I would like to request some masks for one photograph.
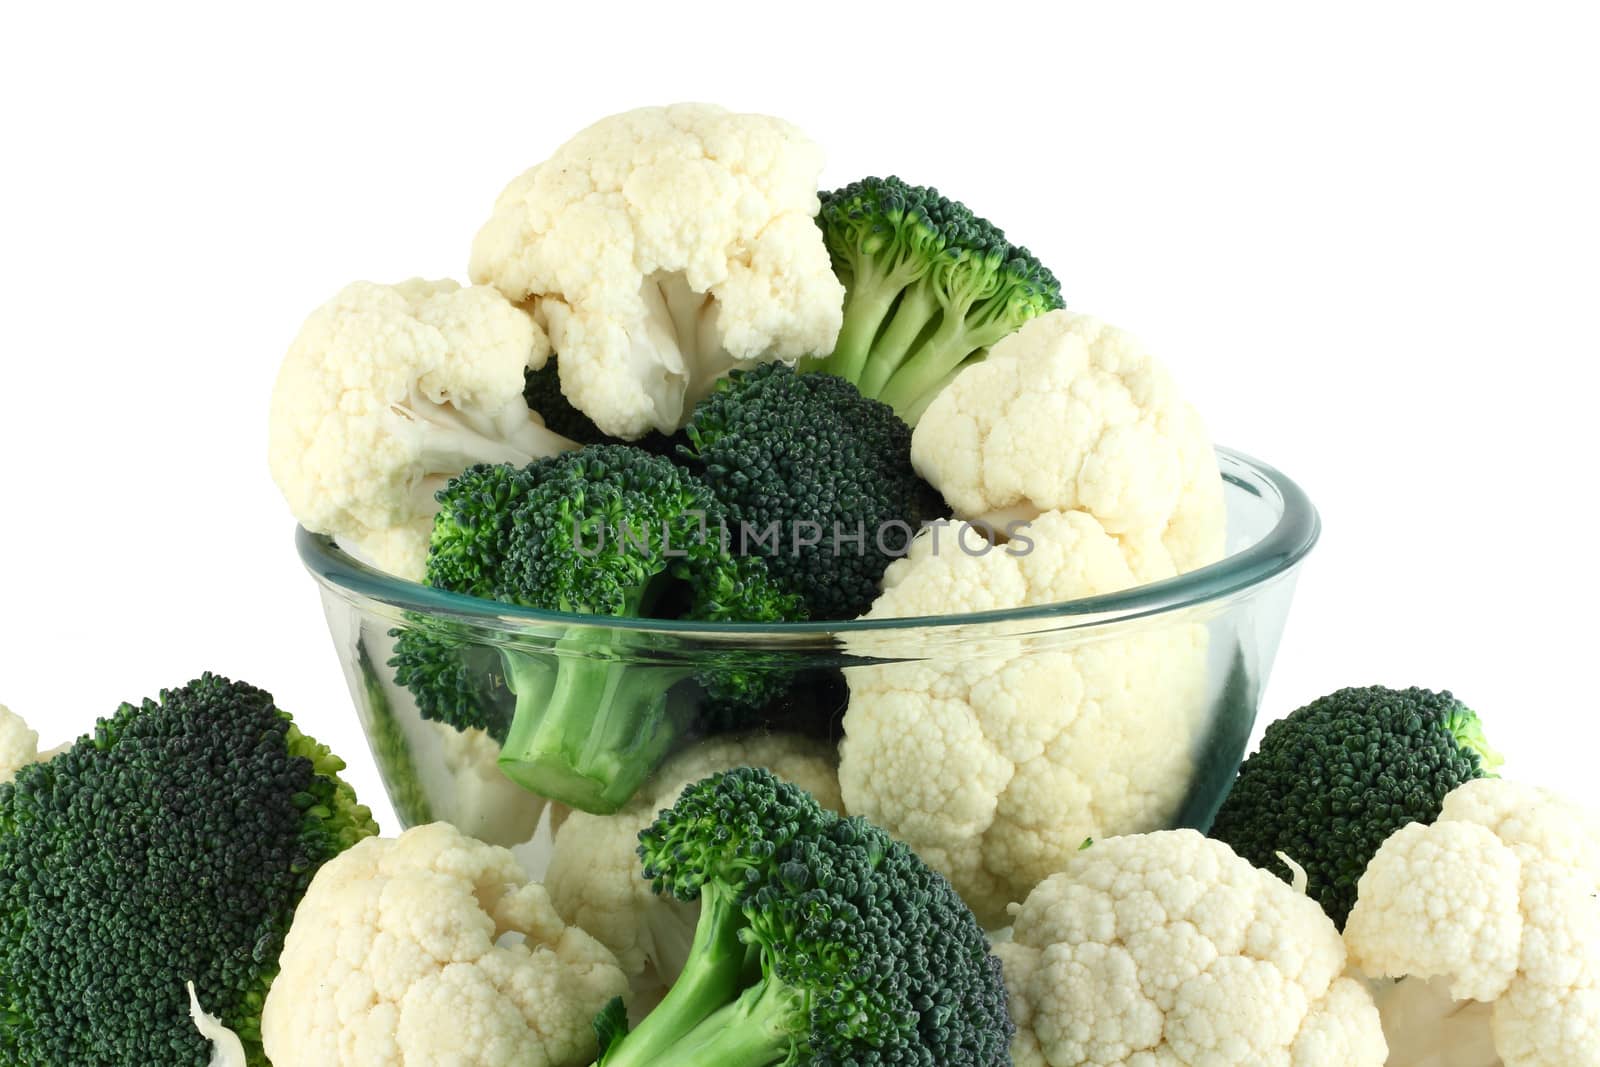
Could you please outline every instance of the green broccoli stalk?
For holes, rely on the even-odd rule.
[[[803,617],[803,606],[770,578],[761,560],[737,558],[723,550],[720,530],[726,518],[710,490],[669,461],[626,445],[597,445],[522,467],[480,465],[469,469],[440,491],[426,580],[436,587],[538,609],[599,616],[680,618],[721,621],[778,621]],[[501,771],[525,788],[583,810],[607,814],[624,804],[693,723],[681,683],[697,678],[716,706],[749,711],[767,700],[775,683],[771,673],[732,654],[710,668],[656,653],[647,635],[623,635],[603,626],[573,625],[498,649],[504,684],[516,701],[502,740]],[[481,664],[448,667],[449,637],[413,630],[422,636],[396,650],[397,675],[410,682],[425,715],[470,726],[468,706],[499,682],[478,681]]]
[[[1250,863],[1288,877],[1276,854],[1282,852],[1307,870],[1310,891],[1341,930],[1357,897],[1357,883],[1380,846],[1393,833],[1411,822],[1430,824],[1437,819],[1447,794],[1467,781],[1491,775],[1501,760],[1488,746],[1479,716],[1448,692],[1372,687],[1343,689],[1319,699],[1267,727],[1258,751],[1246,760],[1210,831]]]
[[[0,1063],[120,1067],[133,1063],[206,1067],[212,1050],[190,1022],[185,983],[193,980],[201,1004],[239,1034],[252,1067],[265,1067],[259,1018],[295,908],[321,865],[378,828],[339,775],[345,764],[296,728],[267,692],[208,674],[142,705],[126,705],[53,760],[23,767],[0,797]]]
[[[1028,250],[1011,244],[996,226],[930,187],[913,186],[891,177],[867,178],[823,195],[818,220],[837,275],[847,288],[843,323],[832,355],[806,365],[844,377],[866,394],[890,404],[908,423],[914,424],[939,390],[965,366],[983,358],[988,348],[1035,316],[1063,307],[1058,281]]]
[[[736,526],[738,551],[759,552],[776,581],[800,595],[813,619],[846,619],[862,615],[876,598],[887,563],[903,552],[920,521],[938,510],[936,493],[915,473],[910,460],[910,429],[888,406],[865,397],[848,381],[830,374],[799,374],[782,363],[765,363],[753,370],[733,372],[697,405],[686,428],[689,444],[680,448],[681,460],[711,488]]]
[[[903,845],[859,818],[842,818],[822,809],[808,794],[762,770],[742,768],[695,783],[640,836],[644,873],[656,890],[702,906],[687,966],[660,1004],[629,1034],[615,1007],[595,1020],[603,1045],[597,1067],[760,1067],[913,1065],[985,1067],[1009,1063],[1013,1031],[999,965],[974,917],[947,882]]]

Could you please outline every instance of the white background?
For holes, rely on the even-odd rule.
[[[639,105],[700,98],[790,117],[829,150],[828,185],[884,171],[938,186],[1000,222],[1059,272],[1069,304],[1138,331],[1172,365],[1222,441],[1271,461],[1301,481],[1323,510],[1327,534],[1308,566],[1264,713],[1276,716],[1333,687],[1374,682],[1450,687],[1483,711],[1513,773],[1597,794],[1595,425],[1600,417],[1600,194],[1597,35],[1573,7],[1354,5],[1053,6],[974,4],[947,15],[875,16],[867,5],[660,5],[644,15],[529,2],[498,8],[392,4],[151,6],[8,5],[0,19],[0,292],[4,308],[0,442],[8,488],[1,527],[0,697],[60,741],[117,705],[212,668],[265,685],[314,733],[350,756],[358,789],[386,817],[309,580],[292,551],[290,518],[265,469],[266,403],[278,360],[305,314],[349,279],[463,274],[469,241],[502,184],[594,118]]]

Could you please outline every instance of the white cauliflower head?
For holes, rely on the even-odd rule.
[[[473,244],[470,276],[532,306],[551,332],[564,394],[606,433],[631,440],[653,429],[671,433],[719,376],[740,363],[824,354],[831,350],[842,320],[843,294],[815,222],[822,152],[793,126],[774,117],[733,113],[705,104],[681,104],[616,114],[589,127],[506,187]]]
[[[414,581],[422,579],[437,490],[450,478],[474,463],[524,463],[577,446],[548,430],[523,400],[524,370],[542,366],[549,356],[548,340],[530,315],[490,287],[461,288],[456,282],[415,279],[395,285],[354,282],[309,316],[282,362],[271,399],[269,457],[272,474],[298,521],[311,531],[335,536],[381,568]]]
[[[1600,821],[1593,813],[1545,789],[1502,779],[1480,779],[1463,784],[1446,797],[1439,819],[1431,825],[1411,824],[1394,833],[1379,849],[1358,884],[1358,897],[1344,931],[1353,963],[1373,978],[1409,976],[1445,982],[1453,998],[1491,1003],[1492,1043],[1507,1067],[1579,1067],[1600,1064]]]
[[[1055,310],[1033,319],[994,346],[987,359],[962,371],[925,411],[913,435],[912,458],[919,473],[941,492],[958,517],[1003,529],[1009,521],[1030,519],[1050,510],[1081,510],[1093,516],[1107,532],[1127,544],[1142,582],[1166,566],[1180,573],[1217,561],[1223,552],[1225,522],[1221,480],[1209,436],[1198,413],[1181,396],[1169,373],[1129,334],[1084,315]]]
[[[583,1067],[596,1053],[592,1019],[613,998],[625,994],[628,983],[611,954],[596,940],[561,920],[542,885],[531,884],[509,851],[468,838],[446,823],[412,828],[396,839],[369,838],[321,867],[296,912],[261,1019],[265,1053],[277,1067],[381,1067],[405,1064],[501,1065],[515,1063],[538,1067]]]
[[[1058,634],[1035,639],[976,633],[963,638],[958,650],[876,647],[873,636],[851,645],[854,653],[926,657],[846,669],[850,695],[841,748],[840,783],[847,810],[885,827],[947,876],[987,927],[1003,924],[1006,908],[1072,857],[1085,838],[1166,828],[1185,799],[1200,742],[1211,720],[1207,700],[1207,632],[1199,623],[1169,623],[1076,641]],[[1038,517],[1026,532],[1034,547],[1024,555],[998,547],[979,557],[963,551],[960,525],[924,530],[908,555],[887,568],[883,593],[864,618],[885,619],[1047,604],[1126,589],[1138,583],[1123,547],[1084,512],[1051,512]]]
[[[1345,976],[1346,954],[1338,932],[1315,901],[1192,830],[1103,839],[1076,853],[1014,910],[1013,940],[997,945],[1018,1030],[1012,1052],[1017,1067],[1075,1067],[1081,1065],[1248,1067],[1382,1067],[1387,1052],[1376,1007],[1363,985]]]
[[[554,850],[545,881],[557,910],[566,918],[590,932],[615,954],[626,974],[646,985],[671,982],[684,967],[700,908],[655,893],[642,875],[637,849],[639,833],[652,823],[660,810],[673,805],[687,786],[715,774],[745,766],[760,767],[811,793],[822,807],[838,812],[843,810],[837,779],[837,752],[829,744],[793,735],[759,733],[713,737],[699,742],[670,758],[623,810],[606,816],[574,811],[556,834]]]

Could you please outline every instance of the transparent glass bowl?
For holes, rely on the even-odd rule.
[[[761,712],[762,723],[836,736],[849,693],[899,678],[925,678],[978,666],[978,673],[1038,665],[1064,681],[1037,714],[1053,717],[1051,751],[1074,751],[1071,801],[1085,808],[1084,826],[1101,836],[1183,826],[1207,829],[1243,757],[1289,608],[1298,566],[1317,541],[1320,520],[1306,495],[1287,477],[1248,457],[1219,448],[1228,522],[1228,554],[1222,562],[1168,581],[1090,599],[1002,612],[873,622],[746,625],[615,619],[530,610],[458,595],[394,578],[365,565],[323,536],[297,531],[298,552],[318,584],[335,647],[388,794],[406,826],[443,818],[494,844],[517,845],[531,838],[547,802],[501,776],[492,740],[422,719],[415,699],[388,668],[397,628],[447,634],[490,664],[506,649],[530,662],[554,662],[573,648],[602,649],[607,668],[690,679],[673,690],[674,715],[692,724],[706,693],[691,676],[730,663],[785,679],[784,693]]]

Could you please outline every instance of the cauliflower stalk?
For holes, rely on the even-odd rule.
[[[1200,741],[1211,719],[1206,699],[1207,634],[1202,624],[1177,623],[1073,643],[1054,638],[961,638],[960,655],[900,646],[887,634],[855,639],[850,648],[859,655],[911,659],[846,669],[850,695],[841,748],[840,783],[847,810],[885,827],[949,877],[986,927],[1002,926],[1007,908],[1073,856],[1085,838],[1155,830],[1168,825],[1184,800]],[[981,533],[959,524],[927,528],[886,572],[883,593],[865,617],[870,620],[992,610],[1058,602],[1131,588],[1150,575],[1140,575],[1122,544],[1085,512],[1043,513],[1026,530],[1032,550],[1020,552],[1020,541],[976,556],[959,546],[983,544]]]
[[[653,429],[671,434],[718,377],[737,365],[772,359],[789,360],[831,351],[842,320],[843,294],[816,223],[822,152],[793,126],[773,117],[732,113],[711,105],[681,104],[619,114],[596,122],[507,186],[473,243],[470,277],[534,308],[558,352],[562,392],[607,434],[633,440]]]
[[[1103,839],[1076,853],[1014,909],[1013,940],[997,945],[1018,1030],[1012,1053],[1017,1067],[1073,1067],[1083,1065],[1246,1067],[1382,1067],[1387,1051],[1377,1010],[1364,985],[1344,975],[1347,954],[1338,932],[1313,900],[1192,830]]]
[[[1053,510],[1080,510],[1094,517],[1108,534],[1122,542],[1141,582],[1191,570],[1219,560],[1224,548],[1222,485],[1210,440],[1200,416],[1181,396],[1169,373],[1129,334],[1084,315],[1058,310],[1036,317],[993,346],[987,359],[961,372],[929,405],[913,435],[912,458],[918,473],[941,492],[958,517],[999,529]]]
[[[189,1001],[190,1017],[201,1036],[212,1043],[212,1056],[207,1067],[248,1067],[248,1058],[241,1039],[217,1017],[206,1012],[200,1002],[194,984],[192,981],[185,983]]]
[[[1388,837],[1361,878],[1345,933],[1352,961],[1374,979],[1407,976],[1443,983],[1454,1000],[1491,1004],[1490,1023],[1472,1054],[1484,1057],[1491,1047],[1508,1067],[1579,1067],[1600,1064],[1600,818],[1547,790],[1512,781],[1480,778],[1460,786],[1446,797],[1439,819],[1431,825],[1412,823]]]
[[[527,463],[577,446],[547,429],[522,398],[526,369],[542,367],[550,353],[548,340],[531,316],[491,288],[415,279],[395,285],[354,282],[310,315],[283,360],[271,399],[269,453],[272,474],[299,522],[311,531],[332,535],[385,570],[412,580],[422,580],[437,491],[451,477],[475,463]]]
[[[500,746],[484,730],[474,728],[463,730],[424,720],[421,724],[435,736],[444,770],[449,774],[450,821],[472,837],[509,848],[526,843],[534,834],[547,804],[546,800],[521,788],[499,771]]]
[[[581,926],[612,951],[637,987],[654,991],[674,980],[687,960],[700,908],[654,892],[649,881],[642,876],[637,853],[640,832],[652,824],[660,810],[673,806],[686,787],[709,776],[743,766],[765,768],[782,780],[808,791],[822,807],[835,812],[843,811],[837,779],[837,755],[831,745],[795,735],[758,733],[713,737],[693,745],[670,759],[622,811],[604,816],[574,811],[558,830],[545,882],[557,910],[570,922]]]
[[[626,992],[627,982],[612,955],[596,940],[561,920],[542,885],[530,884],[509,851],[468,838],[447,824],[437,823],[409,830],[397,839],[367,839],[321,868],[297,910],[261,1020],[265,1051],[276,1067],[359,1067],[429,1063],[494,1066],[515,1063],[529,1067],[581,1067],[594,1057],[597,1042],[591,1021],[608,1002]]]

